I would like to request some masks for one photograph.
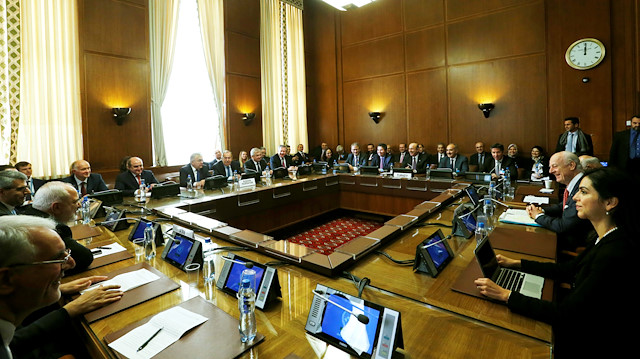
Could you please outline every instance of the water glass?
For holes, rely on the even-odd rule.
[[[145,249],[145,240],[142,238],[138,238],[133,240],[133,245],[135,253],[136,260],[140,260],[143,258]]]
[[[215,283],[215,262],[214,264],[215,257],[214,255],[210,255],[203,258],[203,279],[205,284],[214,283]]]
[[[187,275],[187,281],[190,287],[198,287],[200,274],[200,264],[196,263],[191,263],[184,268]]]

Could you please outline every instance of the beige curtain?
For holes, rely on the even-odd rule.
[[[20,74],[20,0],[0,0],[0,164],[16,163],[16,144],[19,114]]]
[[[287,144],[294,147],[301,143],[308,149],[306,114],[306,96],[305,83],[303,29],[302,24],[302,10],[279,0],[261,0],[261,60],[263,123],[263,142],[269,153],[274,153],[280,144]]]
[[[179,0],[152,0],[149,2],[150,36],[150,56],[151,78],[151,109],[152,133],[154,148],[155,165],[160,166],[167,166],[167,161],[164,143],[164,138],[161,111],[165,96],[171,72],[177,28],[177,21],[179,5]]]
[[[79,86],[79,53],[77,31],[77,5],[75,0],[59,1],[21,0],[21,35],[22,45],[20,116],[17,145],[17,160],[27,160],[32,163],[35,177],[68,175],[70,162],[83,158],[82,137],[82,125]]]
[[[206,64],[213,91],[215,104],[218,111],[218,117],[214,120],[217,122],[220,144],[225,147],[224,119],[226,118],[225,63],[224,28],[224,11],[223,0],[198,0],[198,11]]]

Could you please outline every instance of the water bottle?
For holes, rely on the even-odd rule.
[[[251,285],[251,282],[249,278],[243,278],[237,296],[240,315],[239,326],[239,331],[242,343],[251,342],[256,337],[257,331],[257,327],[255,313],[255,305],[256,295],[254,290]]]
[[[239,183],[238,174],[237,170],[234,170],[233,175],[233,186],[235,190],[239,189]]]
[[[139,202],[146,202],[146,188],[145,184],[144,179],[141,179],[140,185],[139,188]]]
[[[144,230],[144,240],[145,256],[146,260],[150,260],[156,256],[156,246],[154,232],[152,225],[152,222],[147,222],[146,227]]]
[[[481,222],[479,222],[476,228],[475,233],[476,245],[478,245],[486,235],[485,223]]]
[[[189,192],[193,192],[194,190],[192,178],[190,174],[189,174],[187,178],[187,191]]]
[[[488,233],[492,231],[493,227],[492,223],[493,219],[494,209],[494,204],[491,198],[487,194],[484,198],[484,200],[483,213],[487,220],[486,219],[486,224],[485,228],[487,232]]]
[[[90,212],[90,206],[89,199],[88,197],[84,197],[82,201],[81,207],[82,221],[83,224],[89,224],[91,219]]]
[[[509,168],[507,167],[505,171],[503,190],[503,193],[507,193],[511,185],[511,180]]]
[[[494,181],[493,180],[490,184],[489,191],[488,189],[488,194],[490,198],[495,199],[496,197],[496,190],[495,185],[496,185]]]
[[[267,165],[265,171],[265,175],[266,185],[269,186],[272,184],[271,181],[271,175],[269,165]]]

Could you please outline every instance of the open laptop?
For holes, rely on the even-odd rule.
[[[513,291],[518,292],[523,295],[539,299],[542,297],[542,291],[544,283],[544,278],[542,277],[499,266],[495,253],[489,241],[488,237],[485,237],[477,246],[474,251],[475,256],[481,268],[483,275],[492,280],[501,287]]]

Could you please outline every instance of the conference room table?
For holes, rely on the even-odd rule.
[[[408,358],[507,358],[551,358],[552,332],[549,325],[510,312],[505,305],[467,295],[450,290],[458,276],[472,262],[475,240],[455,236],[448,240],[456,256],[436,278],[412,271],[412,266],[398,265],[379,253],[383,251],[397,260],[414,259],[417,245],[439,228],[448,235],[455,207],[467,201],[465,196],[457,196],[445,206],[439,208],[424,219],[405,229],[390,241],[363,256],[344,270],[351,275],[372,280],[362,291],[361,298],[401,312],[403,347],[394,354]],[[258,332],[266,338],[243,354],[241,358],[332,358],[345,353],[306,333],[304,328],[314,295],[312,291],[318,283],[355,296],[359,291],[352,280],[342,275],[328,276],[307,268],[283,262],[255,249],[233,252],[261,264],[271,262],[276,264],[282,297],[262,310],[256,309]],[[159,247],[157,258],[147,261],[150,265],[178,284],[179,288],[130,308],[90,323],[84,319],[79,323],[92,357],[101,358],[117,357],[104,341],[104,337],[125,327],[198,296],[203,298],[235,318],[239,317],[237,299],[200,279],[199,283],[189,283],[186,273],[159,258],[163,247]],[[374,202],[383,202],[386,206],[380,211],[389,216],[411,211],[415,206],[424,202],[422,198],[412,199],[393,195],[394,185],[389,185],[387,195],[376,193]],[[91,246],[118,242],[133,254],[133,246],[128,239],[130,230],[112,232],[102,227],[95,227],[99,235],[81,241]],[[136,256],[69,277],[65,281],[89,275],[102,275],[131,266],[144,261]],[[192,199],[174,199],[149,200],[145,206],[150,209],[176,205],[196,205]],[[198,199],[225,198],[249,193],[244,191],[201,191]],[[309,179],[352,183],[357,179],[350,175],[309,176]],[[362,195],[348,193],[345,200],[338,198],[338,205],[353,204],[362,207]],[[200,231],[200,235],[209,236],[214,246],[228,248],[238,244]],[[546,230],[522,226],[499,224],[499,227],[544,234]],[[215,267],[219,273],[224,263],[222,256],[229,254],[226,249],[215,253]],[[551,259],[497,250],[513,257],[543,260]],[[420,187],[423,180],[385,179],[385,181],[405,181],[394,189],[407,185],[406,181],[417,181],[409,184]],[[436,195],[454,184],[432,184]],[[288,187],[296,182],[279,180],[271,186]],[[163,231],[169,229],[173,222],[165,219],[162,223]],[[217,357],[215,352],[201,353],[201,357]],[[340,186],[330,186],[331,190],[341,194]],[[155,214],[147,214],[146,218],[156,218]],[[377,180],[364,178],[364,183]],[[130,214],[130,219],[143,215]],[[191,348],[190,353],[197,353],[197,348]],[[407,204],[404,209],[401,204],[404,200]],[[213,332],[211,336],[225,335]],[[289,208],[298,208],[298,203]],[[385,201],[384,197],[394,197]]]

